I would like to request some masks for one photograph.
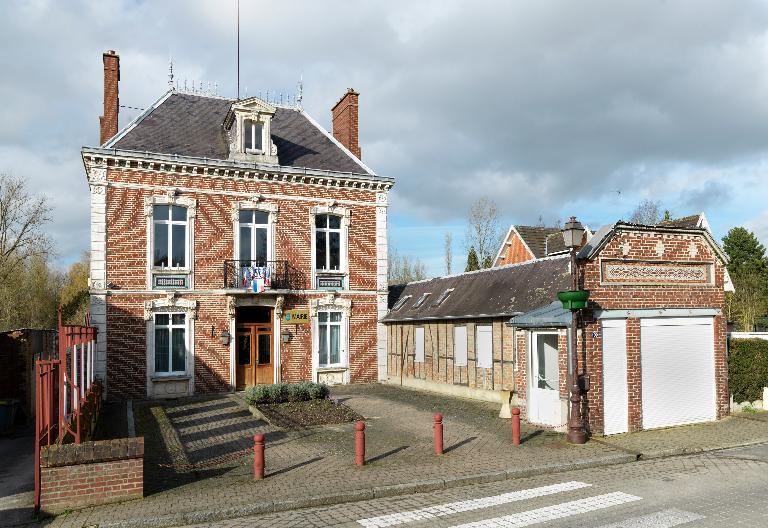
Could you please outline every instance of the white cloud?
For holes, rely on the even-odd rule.
[[[628,212],[641,197],[657,198],[683,215],[701,207],[721,230],[764,214],[768,191],[761,183],[768,151],[768,3],[746,0],[736,10],[729,3],[712,0],[657,2],[544,0],[524,2],[460,1],[316,2],[295,0],[267,4],[241,2],[241,84],[252,95],[261,91],[293,91],[300,74],[305,77],[305,109],[328,127],[331,106],[349,85],[361,92],[360,129],[364,160],[381,174],[397,178],[391,212],[429,223],[454,222],[463,216],[474,196],[493,195],[505,217],[522,223],[565,216],[577,209],[599,221]],[[235,2],[189,1],[82,0],[64,3],[50,0],[0,5],[0,47],[11,52],[0,54],[0,154],[0,169],[21,174],[56,198],[67,196],[72,214],[59,214],[51,229],[59,241],[62,258],[73,259],[87,246],[87,217],[79,211],[88,201],[79,152],[80,146],[96,144],[102,104],[101,52],[111,47],[122,56],[121,104],[145,108],[166,90],[168,58],[173,56],[177,79],[217,81],[225,95],[235,94]]]

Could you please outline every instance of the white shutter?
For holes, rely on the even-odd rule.
[[[481,368],[492,368],[492,328],[490,325],[476,326],[476,342],[477,366]]]
[[[627,373],[626,338],[626,319],[602,320],[603,365],[604,435],[623,433],[628,431],[628,396]]]
[[[467,366],[467,331],[466,326],[454,326],[454,366]]]
[[[641,359],[643,428],[653,428],[715,420],[716,412],[714,364],[714,330],[712,317],[686,317],[680,318],[655,318],[641,319]]]
[[[424,327],[417,327],[415,330],[415,362],[424,362],[425,357],[424,344]]]

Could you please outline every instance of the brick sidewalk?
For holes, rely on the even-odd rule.
[[[367,418],[367,465],[362,468],[354,467],[354,424],[285,431],[251,417],[239,395],[145,403],[134,407],[137,432],[146,436],[146,497],[142,500],[79,511],[53,520],[51,526],[148,526],[231,517],[321,502],[335,502],[476,482],[480,479],[493,480],[568,469],[575,463],[587,466],[631,461],[647,449],[659,455],[663,450],[694,445],[702,449],[768,441],[768,423],[733,417],[718,423],[626,435],[590,442],[584,446],[568,446],[562,434],[523,426],[523,446],[513,447],[510,443],[510,422],[498,418],[498,405],[406,390],[395,386],[371,385],[334,388],[333,395]],[[266,434],[266,480],[252,482],[252,457],[236,455],[250,446],[255,432]],[[433,454],[432,415],[438,411],[444,414],[446,455],[438,457]],[[189,468],[190,464],[233,458],[215,467]],[[176,467],[163,467],[159,464],[176,464]],[[307,502],[308,497],[326,497]]]

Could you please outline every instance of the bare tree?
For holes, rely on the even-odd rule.
[[[445,271],[446,275],[450,275],[452,272],[452,234],[446,231],[444,240],[445,262]]]
[[[6,281],[12,273],[35,256],[44,256],[48,254],[51,248],[50,241],[44,232],[43,228],[50,219],[47,200],[44,195],[32,195],[29,190],[25,181],[17,176],[0,173],[0,281]]]
[[[658,201],[652,201],[647,199],[643,199],[630,214],[629,222],[631,223],[647,225],[653,225],[657,224],[662,220],[661,203]]]
[[[390,246],[389,251],[388,281],[390,285],[404,284],[426,278],[426,270],[424,265],[418,258],[412,259],[406,255],[400,256],[396,249]]]
[[[500,237],[500,229],[497,206],[495,202],[487,198],[483,197],[474,202],[469,211],[465,245],[467,249],[474,247],[479,262],[484,266],[489,263],[491,264],[498,248]]]

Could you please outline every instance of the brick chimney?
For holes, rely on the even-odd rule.
[[[361,150],[359,144],[358,117],[358,101],[359,93],[349,87],[346,92],[332,108],[332,124],[333,136],[336,139],[356,156],[361,160]]]
[[[118,85],[120,78],[119,57],[113,50],[109,50],[103,54],[104,80],[104,110],[103,114],[100,118],[100,144],[102,145],[118,133],[119,97],[119,90]]]

